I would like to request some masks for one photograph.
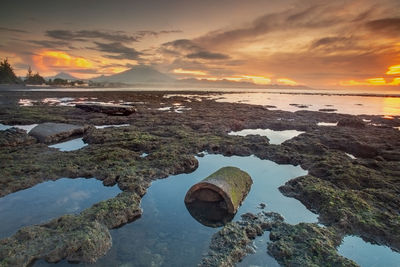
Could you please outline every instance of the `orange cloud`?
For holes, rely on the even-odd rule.
[[[400,74],[400,65],[393,65],[395,66],[390,66],[388,72],[387,70],[386,74],[391,75],[393,75]]]
[[[269,84],[271,84],[271,79],[263,76],[258,76],[246,75],[240,76],[245,80],[247,79],[252,81],[253,83],[258,84],[264,85]]]
[[[185,74],[194,75],[203,76],[207,74],[206,72],[197,70],[185,70],[181,68],[177,68],[179,69],[174,69],[173,72],[177,74]]]
[[[34,64],[39,70],[44,71],[48,71],[54,69],[87,69],[93,67],[92,63],[84,58],[80,57],[76,57],[72,56],[65,52],[59,51],[55,51],[47,50],[41,52],[33,57]]]
[[[293,86],[298,85],[298,83],[290,79],[284,78],[279,78],[281,79],[277,79],[277,83],[280,84]]]
[[[345,81],[340,82],[340,85],[345,86],[396,86],[400,85],[400,78],[395,78],[390,82],[386,81],[386,79],[384,78],[371,78],[361,81],[357,81],[353,80]]]

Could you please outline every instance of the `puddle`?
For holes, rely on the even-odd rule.
[[[235,166],[249,173],[253,180],[253,184],[249,194],[235,216],[233,220],[239,220],[241,214],[248,212],[256,213],[260,211],[259,204],[266,203],[265,211],[274,211],[282,214],[287,222],[294,224],[301,222],[317,222],[317,215],[308,210],[296,199],[285,197],[279,192],[278,187],[295,177],[308,173],[299,166],[285,165],[279,165],[271,161],[259,159],[253,156],[247,157],[226,157],[219,155],[206,155],[198,159],[200,168],[190,174],[181,174],[153,182],[147,193],[143,198],[142,203],[143,214],[141,218],[134,222],[117,229],[111,230],[113,241],[113,246],[106,256],[97,261],[96,266],[196,266],[208,249],[212,235],[220,229],[207,227],[200,223],[190,215],[184,203],[184,197],[190,187],[222,167],[229,166]],[[260,244],[259,247],[263,256],[267,256],[266,252],[266,244]],[[58,264],[62,266],[69,264],[65,261]],[[38,266],[44,266],[45,263],[41,262]]]
[[[338,122],[333,123],[327,122],[319,122],[318,121],[317,126],[337,126]]]
[[[120,124],[118,125],[103,125],[93,126],[97,129],[101,129],[115,127],[126,127],[131,125],[129,124]]]
[[[381,246],[372,244],[366,242],[360,238],[355,236],[345,236],[342,243],[338,248],[339,254],[354,261],[358,264],[363,267],[394,266],[400,266],[400,253],[394,252],[389,248],[385,246]]]
[[[193,108],[188,108],[184,106],[181,106],[173,111],[177,112],[175,113],[183,113],[184,111],[188,111],[192,109]]]
[[[32,129],[38,125],[39,124],[23,125],[8,125],[0,124],[0,130],[5,130],[9,129],[13,127],[21,129],[27,131],[28,134]]]
[[[101,201],[114,197],[122,191],[117,186],[109,187],[103,186],[101,181],[94,179],[77,178],[75,179],[63,178],[55,181],[49,181],[41,183],[31,188],[19,191],[0,198],[0,239],[10,236],[22,227],[46,222],[53,218],[69,213],[77,213]]]
[[[161,108],[157,108],[157,110],[162,111],[170,111],[172,107],[159,107]]]
[[[345,153],[348,157],[352,159],[356,159],[357,158],[353,155],[348,153]]]
[[[52,145],[48,146],[51,148],[56,148],[60,150],[61,151],[72,151],[77,150],[88,145],[89,144],[84,143],[83,138],[76,138],[78,139],[73,139],[65,142],[59,143]]]
[[[255,267],[278,267],[280,266],[278,262],[271,256],[267,253],[267,243],[270,242],[269,236],[270,232],[266,231],[262,236],[256,237],[253,243],[254,254],[250,254],[244,258],[241,262],[237,263],[237,265],[235,266],[242,267],[246,267],[250,266]]]
[[[249,135],[257,135],[264,136],[268,137],[270,144],[280,144],[301,134],[305,132],[294,130],[290,130],[276,131],[269,129],[244,129],[244,130],[233,132],[233,131],[227,134],[232,135],[244,136]]]

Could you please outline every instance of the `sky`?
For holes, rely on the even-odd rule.
[[[139,64],[148,65],[178,79],[192,78],[214,80],[248,81],[259,84],[305,85],[316,88],[365,88],[400,89],[400,0],[339,0],[335,1],[317,0],[204,0],[200,1],[182,0],[149,0],[145,1],[121,0],[42,0],[38,1],[16,0],[2,0],[0,23],[0,59],[8,58],[18,76],[26,76],[28,67],[44,76],[51,76],[62,71],[84,79],[121,72]]]

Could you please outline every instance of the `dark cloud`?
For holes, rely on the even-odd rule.
[[[385,18],[383,19],[373,20],[366,23],[367,28],[375,33],[383,33],[383,34],[395,37],[399,37],[400,35],[400,18]]]
[[[311,49],[322,48],[332,48],[336,49],[341,48],[349,48],[354,46],[353,42],[351,38],[343,37],[325,37],[316,40],[312,43],[310,47]]]
[[[45,34],[49,37],[56,39],[64,40],[83,41],[90,39],[99,39],[107,41],[124,43],[137,42],[146,36],[157,36],[163,34],[177,33],[182,32],[177,30],[163,31],[138,31],[133,34],[129,34],[123,31],[112,31],[84,30],[75,31],[65,30],[48,30]]]
[[[56,39],[65,40],[84,41],[87,39],[101,39],[109,41],[126,43],[127,42],[134,42],[138,41],[137,37],[129,35],[119,31],[117,32],[110,32],[91,30],[70,31],[68,30],[46,30],[46,36]]]
[[[196,44],[191,40],[187,39],[180,39],[165,43],[162,46],[163,52],[169,53],[172,54],[180,54],[183,52],[189,53],[193,53],[198,52],[202,50],[202,48]]]
[[[103,56],[105,57],[113,59],[123,59],[138,60],[142,54],[143,53],[139,52],[133,48],[128,47],[122,44],[117,42],[111,43],[105,43],[95,42],[95,43],[97,47],[95,48],[90,48],[101,52],[111,53],[112,55],[108,54]]]
[[[168,54],[176,56],[182,56],[191,59],[219,60],[225,59],[229,59],[230,57],[224,54],[208,51],[202,47],[196,44],[194,41],[186,39],[180,39],[169,42],[162,44],[162,52]]]
[[[229,59],[229,56],[221,53],[215,53],[204,51],[200,51],[200,52],[188,54],[186,57],[188,58],[195,59],[201,59],[212,60],[216,60]]]
[[[28,33],[27,31],[19,29],[11,28],[4,27],[0,27],[0,32],[6,32],[21,33]]]
[[[61,47],[64,47],[68,46],[69,43],[65,41],[61,41],[43,40],[31,40],[27,42],[29,42],[36,45],[40,46],[44,48],[55,48],[57,49]]]

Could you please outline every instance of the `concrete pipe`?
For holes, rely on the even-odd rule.
[[[185,203],[192,215],[193,215],[189,207],[208,207],[202,210],[207,210],[213,206],[214,208],[214,215],[218,214],[224,217],[230,217],[235,214],[250,190],[252,183],[251,177],[245,172],[235,167],[225,167],[220,169],[203,180],[190,188],[185,197]],[[220,211],[222,212],[215,212],[215,210]],[[225,212],[227,216],[223,215]]]

